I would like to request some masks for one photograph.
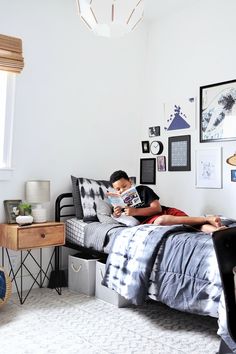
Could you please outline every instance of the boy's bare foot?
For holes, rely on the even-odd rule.
[[[223,227],[222,226],[221,218],[218,216],[208,216],[210,217],[206,217],[206,221],[213,226],[218,229],[219,228]]]

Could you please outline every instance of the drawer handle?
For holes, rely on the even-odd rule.
[[[46,236],[45,233],[42,233],[41,236],[43,238],[47,237]]]

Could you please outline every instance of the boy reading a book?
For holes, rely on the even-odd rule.
[[[215,216],[203,217],[205,216],[193,217],[189,216],[184,212],[178,209],[164,206],[160,204],[158,195],[150,188],[144,185],[138,185],[136,188],[140,198],[141,202],[133,207],[128,206],[124,207],[119,206],[115,206],[113,210],[113,216],[119,218],[123,212],[126,215],[134,217],[140,221],[140,223],[162,225],[166,225],[185,224],[197,226],[198,225],[203,232],[212,232],[222,227],[221,220],[219,216]],[[110,182],[111,184],[118,194],[120,194],[132,187],[132,183],[125,171],[119,170],[113,173],[110,177]]]

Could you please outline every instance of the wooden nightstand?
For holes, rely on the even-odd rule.
[[[16,289],[21,303],[22,305],[36,282],[39,287],[43,287],[45,279],[49,279],[48,272],[53,269],[52,260],[55,254],[55,271],[59,272],[59,256],[58,247],[65,244],[65,232],[64,223],[60,222],[45,222],[47,223],[33,224],[26,226],[20,226],[16,224],[0,224],[0,247],[2,247],[2,264],[4,267],[4,251],[6,253],[10,267],[10,275],[16,286]],[[22,297],[23,287],[23,268],[26,270],[33,280],[33,284],[24,298]],[[47,266],[46,271],[43,270],[42,265],[42,249],[46,247],[55,247]],[[20,265],[18,269],[14,270],[8,250],[20,251],[21,257]],[[26,258],[31,258],[38,267],[39,271],[35,277],[25,264]],[[39,249],[40,257],[39,261],[32,255],[31,250],[33,249]],[[20,290],[15,278],[20,271]],[[61,289],[56,288],[58,294],[61,294]],[[25,253],[23,258],[23,252]]]

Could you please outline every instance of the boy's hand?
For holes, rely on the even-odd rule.
[[[125,207],[124,210],[125,215],[130,216],[135,216],[136,214],[136,208],[132,207]]]
[[[119,206],[115,206],[117,207],[114,207],[114,209],[113,213],[114,217],[120,217],[122,213],[123,208]]]

